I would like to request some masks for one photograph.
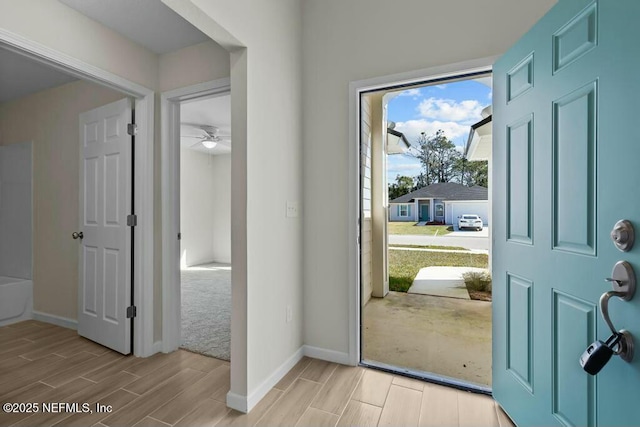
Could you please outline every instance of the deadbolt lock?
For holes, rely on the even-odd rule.
[[[627,252],[631,250],[634,244],[635,239],[635,235],[634,228],[631,222],[627,220],[620,220],[615,224],[613,229],[610,234],[612,240],[614,244],[619,250],[623,252]]]

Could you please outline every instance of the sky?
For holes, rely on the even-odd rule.
[[[427,136],[435,134],[437,130],[442,129],[447,137],[452,140],[459,150],[463,150],[468,138],[471,125],[482,119],[481,110],[491,103],[491,88],[476,81],[469,80],[459,82],[408,89],[389,101],[387,113],[389,121],[396,122],[396,130],[405,134],[406,138],[412,145],[417,146],[420,133],[425,132]],[[387,174],[389,183],[394,182],[397,175],[416,176],[421,172],[420,162],[414,157],[403,155],[389,155],[387,162]]]

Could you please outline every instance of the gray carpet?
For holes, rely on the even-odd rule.
[[[231,289],[231,266],[227,264],[206,264],[187,268],[189,269],[181,271],[182,321],[182,348],[198,353],[229,361],[230,357]]]

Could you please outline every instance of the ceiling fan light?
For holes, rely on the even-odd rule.
[[[209,139],[206,139],[202,141],[203,146],[209,149],[210,149],[214,148],[217,144],[217,142]]]

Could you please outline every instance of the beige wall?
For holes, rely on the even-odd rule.
[[[212,41],[207,41],[159,56],[159,91],[163,92],[192,85],[198,83],[224,78],[230,76],[230,60],[229,53],[217,44]]]
[[[554,4],[556,0],[488,0],[480,2],[473,0],[445,1],[399,0],[391,2],[386,0],[303,0],[303,166],[305,220],[304,231],[304,344],[346,353],[349,348],[348,290],[354,285],[349,274],[349,254],[354,243],[347,229],[357,219],[349,217],[349,115],[349,82],[497,55],[504,52]],[[318,269],[319,265],[331,268]]]
[[[0,27],[32,41],[66,54],[76,59],[110,72],[159,92],[230,76],[229,55],[214,42],[205,42],[163,55],[158,55],[124,37],[55,0],[31,0],[27,2],[0,0]],[[162,251],[160,235],[162,228],[161,220],[160,175],[160,119],[159,96],[156,96],[156,116],[154,170],[154,228],[156,237],[154,242],[154,341],[162,339],[161,263]],[[59,266],[66,271],[59,273],[67,278],[76,273]]]
[[[77,241],[71,239],[71,233],[77,230],[79,225],[79,114],[92,109],[123,98],[122,94],[87,82],[77,81],[44,91],[16,100],[0,104],[0,144],[5,145],[33,140],[33,260],[34,310],[75,320],[77,316],[79,246]]]

